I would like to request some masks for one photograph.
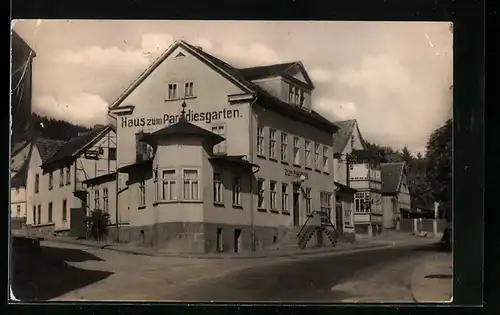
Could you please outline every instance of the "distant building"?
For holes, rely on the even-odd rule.
[[[391,229],[399,228],[398,223],[402,217],[409,218],[412,213],[411,208],[411,198],[408,186],[406,166],[404,162],[398,162],[396,163],[385,163],[381,165],[382,175],[382,191],[383,199],[384,221],[384,228]]]
[[[11,36],[12,46],[11,84],[12,84],[11,99],[12,131],[12,143],[14,144],[25,139],[30,126],[30,122],[32,109],[32,76],[33,60],[36,54],[22,38],[17,33],[13,31]]]
[[[71,210],[83,211],[81,218],[90,213],[92,203],[89,197],[90,193],[82,182],[89,179],[113,173],[116,169],[116,136],[112,126],[104,126],[98,125],[92,131],[82,134],[67,142],[47,139],[36,139],[29,159],[26,180],[27,202],[27,225],[32,228],[41,232],[69,233],[72,223]],[[114,210],[114,204],[107,204],[108,200],[96,201],[104,206],[100,210]],[[113,221],[117,217],[113,215],[109,218]],[[110,191],[109,195],[114,195],[115,191]],[[111,215],[116,211],[110,211]]]
[[[236,69],[223,61],[183,41],[177,41],[120,96],[110,107],[111,120],[116,124],[117,136],[119,183],[118,208],[129,227],[120,231],[120,237],[136,243],[174,251],[207,252],[226,251],[238,252],[266,248],[286,239],[288,235],[296,235],[315,210],[324,212],[332,222],[336,222],[333,206],[334,196],[332,135],[339,128],[311,108],[311,98],[314,87],[303,65],[299,62],[243,69]],[[186,102],[185,114],[181,114],[181,105]],[[319,233],[316,241],[321,243],[323,234]]]
[[[344,237],[354,237],[355,227],[354,197],[357,190],[350,186],[350,170],[352,166],[349,165],[348,156],[355,150],[365,150],[365,145],[356,120],[336,121],[335,123],[339,126],[339,130],[335,133],[333,139],[334,161],[334,180],[337,188],[336,193],[336,213],[343,213],[342,218],[337,217],[337,226],[342,226]]]

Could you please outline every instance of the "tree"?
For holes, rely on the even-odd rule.
[[[438,128],[431,133],[427,146],[426,158],[427,162],[426,171],[426,181],[429,183],[433,200],[440,203],[444,209],[444,216],[448,223],[443,235],[442,242],[447,249],[451,249],[451,234],[452,208],[451,204],[452,198],[452,121],[450,118],[443,127]]]
[[[407,165],[411,165],[413,160],[413,156],[412,156],[410,151],[407,146],[404,146],[404,147],[401,152],[401,158]]]

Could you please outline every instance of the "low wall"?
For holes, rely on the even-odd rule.
[[[26,218],[11,218],[11,229],[23,229],[25,227],[26,223]]]

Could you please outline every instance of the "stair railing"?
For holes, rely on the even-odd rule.
[[[324,221],[325,222],[327,227],[329,227],[333,228],[334,232],[334,236],[335,240],[334,239],[335,244],[337,242],[338,234],[337,230],[335,226],[331,220],[330,217],[327,212],[322,211],[318,211],[321,213],[323,219],[326,219],[323,221],[322,219],[322,226]],[[327,231],[326,228],[325,231]]]

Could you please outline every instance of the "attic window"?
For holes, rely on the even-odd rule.
[[[185,57],[185,54],[181,52],[180,52],[174,57],[177,58]]]

